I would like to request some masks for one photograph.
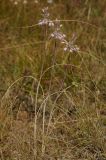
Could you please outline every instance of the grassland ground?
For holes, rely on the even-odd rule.
[[[0,2],[0,159],[3,160],[106,160],[106,13],[105,8],[106,4],[106,0],[65,0],[56,0],[48,4],[46,0],[40,1],[38,3],[34,3],[34,1],[28,1],[27,3],[20,1],[17,4],[12,1],[4,0]],[[46,6],[48,6],[50,15],[50,19],[54,20],[57,18],[63,26],[61,31],[68,37],[67,40],[72,40],[72,34],[76,35],[76,43],[80,49],[78,52],[73,52],[73,53],[63,50],[63,44],[60,44],[59,41],[51,38],[52,29],[49,27],[39,26],[38,23],[42,18],[41,11]]]

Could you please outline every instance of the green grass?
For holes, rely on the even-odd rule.
[[[106,77],[105,72],[106,66],[106,57],[105,53],[106,49],[106,42],[105,38],[106,34],[106,15],[105,11],[106,1],[102,0],[93,1],[87,0],[79,1],[75,0],[69,1],[58,0],[49,6],[49,11],[52,19],[55,20],[56,18],[60,19],[63,26],[62,30],[70,40],[74,32],[77,36],[76,42],[81,50],[77,53],[69,53],[63,51],[63,46],[57,41],[48,38],[51,31],[49,28],[45,33],[45,28],[36,25],[41,18],[41,10],[47,5],[46,1],[37,4],[33,4],[31,0],[28,5],[23,5],[22,3],[16,6],[7,0],[3,0],[0,4],[0,85],[0,150],[0,159],[3,160],[80,160],[106,160]]]

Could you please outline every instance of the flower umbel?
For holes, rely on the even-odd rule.
[[[76,39],[76,38],[75,34],[73,34],[72,38],[69,42],[67,41],[62,42],[65,44],[64,51],[74,52],[78,52],[79,51],[79,47],[78,46],[74,44]]]
[[[66,35],[60,32],[55,31],[51,34],[51,38],[52,37],[59,40],[64,42],[64,37],[65,39]]]
[[[50,27],[52,27],[53,31],[50,35],[50,37],[56,40],[59,40],[60,42],[60,43],[64,44],[64,51],[73,52],[78,52],[79,50],[78,46],[76,44],[75,46],[76,37],[74,33],[70,41],[67,41],[66,33],[65,35],[62,31],[62,23],[61,25],[60,20],[56,19],[57,20],[53,21],[49,18],[50,15],[48,11],[48,7],[47,7],[43,9],[42,8],[42,13],[43,11],[42,16],[43,18],[39,21],[38,25],[43,26],[41,25],[46,25]]]
[[[52,37],[52,38],[60,40],[62,42],[66,41],[65,40],[66,35],[64,33],[63,34],[61,30],[62,24],[60,24],[60,21],[56,19],[55,21],[54,28],[53,34],[52,32],[50,36]]]
[[[64,44],[67,46],[64,47],[64,51],[74,52],[78,52],[79,51],[79,47],[78,46],[71,43],[72,42],[68,42]]]
[[[43,25],[54,26],[54,22],[53,24],[52,20],[49,19],[50,13],[49,15],[48,8],[47,6],[46,8],[42,9],[42,17],[43,17],[39,22],[38,24],[41,26]]]

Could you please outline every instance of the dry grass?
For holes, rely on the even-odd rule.
[[[14,6],[8,0],[3,0],[0,4],[0,61],[1,65],[0,70],[0,95],[1,99],[0,108],[0,159],[3,160],[106,160],[106,77],[105,73],[106,63],[105,47],[106,43],[105,39],[106,31],[106,17],[105,8],[106,4],[105,0],[99,1],[90,1],[86,0],[82,1],[66,1],[60,0],[48,6],[51,14],[51,19],[57,18],[62,20],[63,30],[69,38],[74,31],[78,37],[76,42],[80,48],[79,53],[65,53],[59,43],[54,40],[48,39],[48,35],[51,30],[42,29],[36,24],[40,18],[41,10],[47,3],[44,0],[42,3],[34,4],[30,1],[29,5],[20,4]]]

